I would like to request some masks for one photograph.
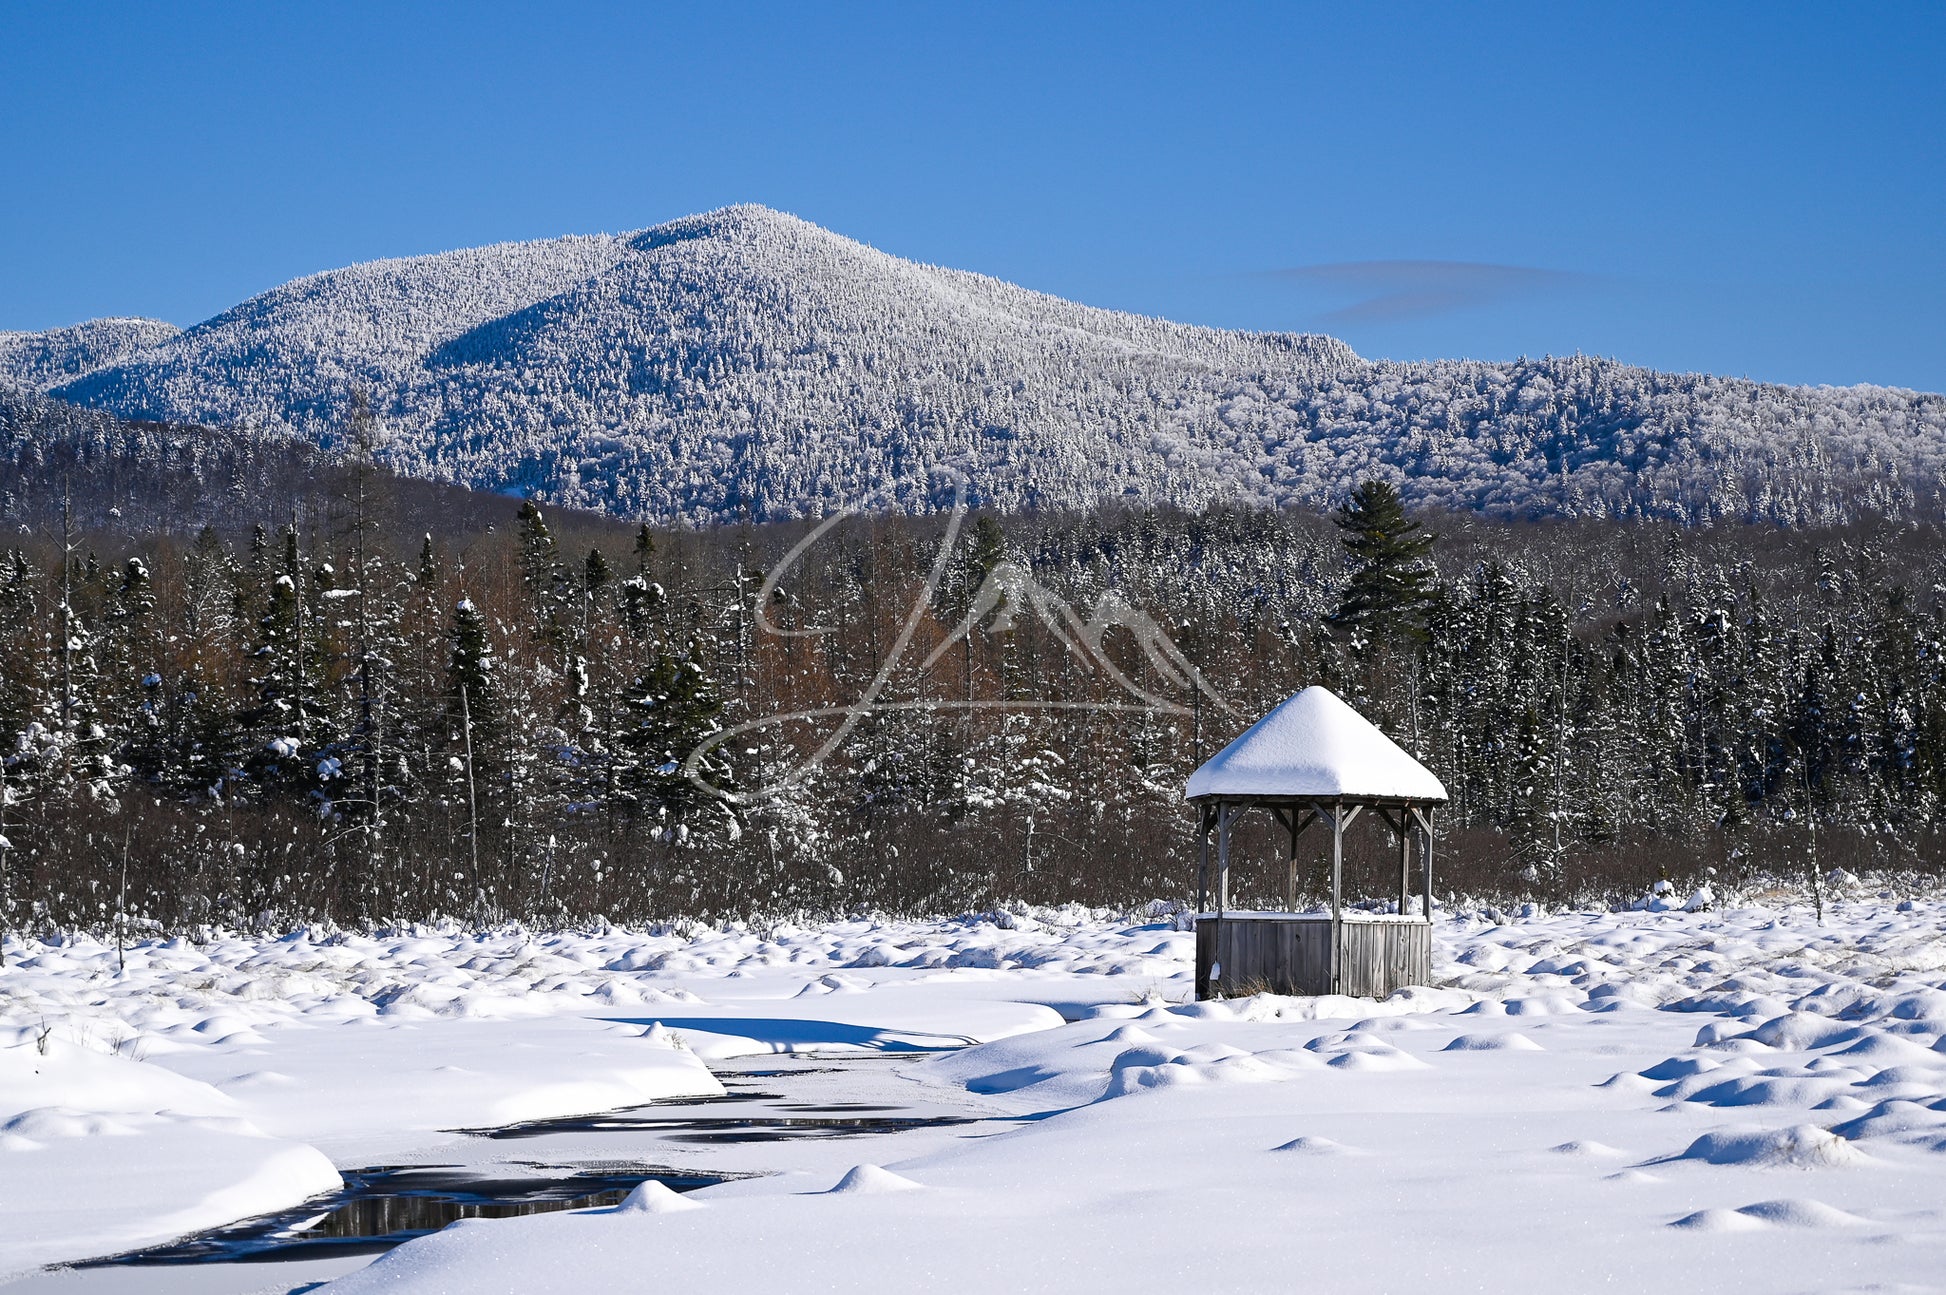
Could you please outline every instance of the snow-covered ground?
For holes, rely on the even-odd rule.
[[[780,1051],[907,1055],[871,1065],[868,1097],[1028,1119],[859,1140],[691,1147],[689,1164],[763,1174],[672,1199],[646,1187],[623,1209],[460,1224],[405,1246],[329,1287],[344,1292],[597,1290],[639,1286],[845,1290],[879,1282],[952,1289],[1260,1289],[1302,1282],[1332,1289],[1681,1286],[1764,1291],[1946,1288],[1946,902],[1855,897],[1832,904],[1825,924],[1782,898],[1709,912],[1565,913],[1504,922],[1446,917],[1438,927],[1438,984],[1379,1003],[1338,998],[1187,1003],[1190,936],[1071,912],[1019,919],[643,933],[332,935],[141,946],[117,974],[114,951],[92,943],[10,946],[0,997],[0,1275],[133,1246],[303,1199],[348,1166],[471,1155],[452,1131],[721,1091],[709,1067]]]

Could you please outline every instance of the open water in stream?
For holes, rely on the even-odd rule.
[[[141,1282],[115,1282],[111,1272],[195,1265],[209,1278],[215,1268],[249,1266],[265,1281],[224,1281],[222,1289],[308,1289],[304,1280],[283,1285],[271,1265],[295,1276],[308,1275],[315,1261],[343,1261],[376,1254],[465,1218],[492,1218],[617,1205],[640,1183],[654,1179],[677,1191],[690,1191],[762,1171],[746,1169],[717,1171],[687,1163],[669,1165],[653,1157],[657,1148],[690,1149],[710,1145],[735,1146],[817,1139],[867,1139],[922,1129],[964,1127],[968,1135],[999,1131],[1016,1123],[933,1101],[933,1090],[887,1081],[885,1057],[781,1061],[719,1073],[727,1095],[489,1128],[454,1130],[452,1161],[343,1168],[344,1187],[284,1212],[253,1218],[151,1249],[94,1260],[48,1276],[47,1290],[114,1291],[143,1289]]]

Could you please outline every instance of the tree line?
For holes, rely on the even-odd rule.
[[[437,497],[402,494],[358,438],[327,491],[292,495],[256,521],[140,534],[53,518],[0,554],[0,919],[7,929],[280,927],[299,922],[647,920],[979,909],[1011,901],[1129,905],[1185,897],[1193,884],[1192,818],[1179,799],[1188,772],[1275,702],[1313,681],[1333,687],[1430,766],[1453,794],[1441,822],[1440,893],[1583,900],[1636,894],[1660,871],[1739,880],[1814,866],[1938,868],[1946,779],[1942,547],[1932,531],[1887,523],[1822,532],[1408,515],[1391,488],[1368,482],[1334,514],[1222,508],[1195,513],[1120,507],[1068,514],[850,518],[815,536],[811,523],[673,530],[546,514],[530,501],[498,500],[495,523],[443,533]],[[1239,889],[1280,893],[1272,833],[1243,839]],[[1375,894],[1387,852],[1376,838],[1362,854]]]

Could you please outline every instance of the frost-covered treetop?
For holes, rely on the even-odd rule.
[[[1185,800],[1213,796],[1286,796],[1445,802],[1447,790],[1431,772],[1327,688],[1314,685],[1285,700],[1195,771],[1187,782]]]
[[[174,324],[143,318],[104,318],[42,332],[0,332],[0,381],[40,391],[72,381],[108,365],[117,364],[180,333]]]

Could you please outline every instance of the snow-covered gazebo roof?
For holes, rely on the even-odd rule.
[[[1284,701],[1200,767],[1188,781],[1184,799],[1194,801],[1212,798],[1310,798],[1335,800],[1433,803],[1447,800],[1445,788],[1432,773],[1328,689],[1314,685]]]

